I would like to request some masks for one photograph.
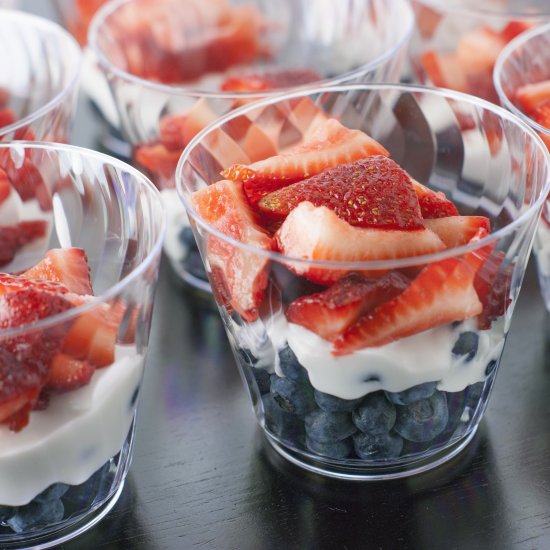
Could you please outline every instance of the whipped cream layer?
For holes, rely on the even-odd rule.
[[[259,321],[244,327],[233,326],[234,330],[232,337],[240,347],[249,349],[258,359],[257,367],[273,371],[282,376],[276,351],[288,344],[302,365],[308,372],[311,384],[318,390],[345,399],[355,399],[378,390],[399,392],[425,382],[437,382],[439,390],[451,392],[461,391],[471,384],[485,380],[486,366],[492,361],[498,361],[503,349],[505,340],[503,328],[496,322],[491,330],[478,331],[475,320],[466,321],[456,326],[446,325],[422,332],[379,347],[366,348],[344,356],[335,356],[331,354],[332,344],[301,326],[288,322],[281,312],[264,321]],[[451,352],[462,332],[475,332],[479,338],[477,354],[469,362],[466,355],[458,356]]]
[[[75,485],[83,483],[108,460],[119,452],[127,436],[134,416],[135,406],[132,402],[134,394],[139,387],[143,371],[143,356],[137,355],[133,347],[117,345],[115,362],[111,366],[96,370],[89,384],[77,390],[53,396],[47,409],[31,412],[29,425],[20,432],[12,432],[5,426],[0,426],[0,505],[16,506],[25,505],[51,484],[60,482]]]

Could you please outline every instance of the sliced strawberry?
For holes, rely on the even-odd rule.
[[[412,180],[415,191],[418,199],[423,219],[429,219],[453,216],[458,216],[459,213],[455,205],[448,199],[446,197],[443,192],[438,192],[434,191],[414,180]]]
[[[63,353],[57,353],[53,359],[49,369],[49,373],[45,387],[52,390],[59,391],[68,391],[76,389],[86,385],[89,383],[95,371],[95,367],[90,362],[78,360]]]
[[[351,262],[392,259],[422,255],[445,249],[445,245],[436,234],[428,229],[402,231],[354,227],[340,218],[331,210],[325,207],[314,207],[310,202],[302,202],[291,212],[275,235],[279,250],[284,254],[290,257],[313,261]],[[296,273],[321,284],[330,284],[347,274],[347,270],[311,266],[305,263],[289,262],[289,268]]]
[[[512,20],[506,24],[506,26],[498,33],[506,44],[507,43],[520,34],[531,28],[534,23],[527,21]]]
[[[46,211],[51,209],[51,196],[39,170],[32,162],[29,158],[25,158],[22,164],[17,166],[6,148],[0,152],[0,167],[7,175],[13,187],[23,201],[27,201],[36,198],[39,202],[41,209]],[[19,136],[18,139],[23,139]]]
[[[0,128],[7,126],[16,122],[16,118],[12,110],[8,107],[2,107],[4,108],[0,108]]]
[[[298,68],[291,68],[285,69],[281,68],[279,69],[270,69],[256,73],[252,73],[229,77],[222,84],[220,88],[222,91],[241,92],[262,92],[274,89],[298,86],[321,80],[323,78],[315,71],[310,69]]]
[[[231,180],[244,182],[244,189],[250,203],[254,205],[265,195],[277,189],[319,173],[328,168],[372,155],[390,156],[388,152],[374,140],[359,130],[351,130],[343,126],[334,119],[330,119],[318,125],[307,141],[296,147],[289,152],[256,162],[248,166],[234,165],[222,172],[223,177]]]
[[[361,318],[333,343],[333,355],[345,355],[362,348],[382,346],[399,339],[442,325],[470,318],[482,312],[482,305],[477,296],[473,283],[476,271],[463,259],[451,258],[427,265],[405,291]]]
[[[62,249],[52,249],[48,251],[43,259],[37,264],[25,272],[23,276],[30,279],[35,279],[60,283],[67,287],[71,292],[82,295],[89,295],[93,294],[90,277],[90,269],[88,263],[86,254],[83,249],[77,248],[64,248]]]
[[[32,288],[40,291],[49,292],[62,295],[67,293],[68,289],[60,283],[27,278],[23,276],[4,273],[0,273],[0,295],[24,289]]]
[[[417,28],[421,36],[424,40],[428,40],[433,36],[443,17],[440,11],[428,6],[418,3],[414,5]]]
[[[63,341],[62,352],[75,359],[87,361],[97,368],[105,367],[113,363],[115,358],[115,347],[120,324],[124,315],[125,307],[120,301],[112,304],[101,303],[78,316],[72,324]],[[67,297],[73,305],[78,306],[93,300],[91,296],[70,295]]]
[[[494,65],[499,54],[506,43],[499,33],[488,27],[479,27],[466,32],[461,36],[457,45],[456,52],[457,57],[460,63],[469,74],[482,72],[491,73]]]
[[[408,278],[397,272],[390,272],[380,279],[374,280],[365,278],[355,272],[342,278],[325,291],[299,298],[289,305],[286,314],[288,321],[302,326],[328,340],[332,340],[342,333],[362,315],[403,292],[410,282]]]
[[[342,219],[355,226],[407,230],[424,229],[423,222],[417,197],[408,174],[391,159],[377,155],[332,167],[316,175],[273,192],[263,197],[258,203],[259,211],[281,221],[301,202],[307,201],[316,206],[325,206],[333,211]]]
[[[550,80],[545,80],[540,82],[523,85],[516,90],[516,100],[520,108],[528,115],[535,113],[538,107],[542,104],[550,101]]]
[[[170,151],[177,151],[181,152],[194,136],[209,124],[218,118],[218,115],[211,110],[206,99],[202,98],[194,103],[193,107],[184,113],[165,116],[160,121],[160,139],[163,145]]]
[[[45,236],[47,232],[48,225],[45,220],[29,220],[20,222],[17,227],[18,231],[18,245],[23,246]]]
[[[0,205],[10,196],[11,192],[11,183],[5,171],[0,168]]]
[[[173,177],[181,154],[181,150],[169,150],[161,143],[150,145],[142,145],[135,148],[134,153],[134,158],[137,164],[141,165],[144,169],[148,171],[155,182],[160,188],[166,187]]]
[[[478,232],[480,228],[488,232],[490,231],[490,223],[489,219],[483,216],[452,216],[450,217],[432,219],[428,219],[424,221],[426,227],[436,233],[448,249],[467,244]]]
[[[434,86],[445,88],[449,88],[458,91],[467,92],[469,88],[465,72],[461,63],[455,53],[443,53],[439,54],[432,50],[428,50],[423,53],[420,60],[422,66],[428,78]]]
[[[18,237],[19,233],[17,227],[9,226],[0,227],[0,266],[7,264],[12,261],[16,253],[18,246]]]
[[[255,321],[258,316],[258,308],[263,298],[268,280],[269,260],[259,253],[245,250],[213,235],[209,235],[207,246],[207,262],[214,279],[213,287],[246,321]],[[241,243],[266,251],[273,250],[273,242],[269,235],[255,223],[254,216],[247,203],[241,183],[223,180],[198,191],[192,197],[193,205],[202,218],[219,231]]]

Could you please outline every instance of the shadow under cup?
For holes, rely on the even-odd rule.
[[[0,164],[13,182],[8,198],[0,206],[9,209],[14,230],[31,227],[40,229],[40,234],[16,250],[11,260],[4,258],[0,272],[19,273],[36,264],[50,248],[84,248],[88,259],[95,299],[31,324],[0,330],[1,367],[0,380],[14,368],[30,375],[44,363],[51,369],[58,355],[83,359],[81,363],[96,365],[90,379],[69,388],[64,393],[41,386],[37,405],[30,413],[29,424],[14,432],[4,423],[0,425],[0,546],[7,549],[35,546],[45,548],[72,538],[98,522],[114,505],[121,492],[132,456],[135,416],[142,379],[165,222],[159,192],[145,177],[133,168],[107,156],[71,146],[18,142],[0,146]],[[65,338],[73,328],[82,339],[75,350],[68,350]],[[25,347],[9,361],[5,351],[25,342]],[[93,344],[83,355],[80,350],[87,333]],[[20,181],[29,181],[30,173],[34,187],[20,187]],[[2,405],[7,396],[2,392]]]
[[[195,138],[181,158],[176,174],[177,185],[186,208],[234,354],[260,424],[273,447],[286,458],[307,469],[330,476],[359,480],[401,477],[432,468],[458,453],[472,438],[487,405],[529,255],[538,218],[548,187],[546,151],[534,133],[504,110],[477,99],[452,92],[397,85],[335,87],[263,101],[227,116]],[[233,163],[225,147],[235,127],[248,119],[269,127],[282,117],[291,125],[295,107],[304,100],[348,127],[363,130],[389,150],[392,158],[417,180],[447,195],[464,215],[483,215],[490,219],[492,233],[479,241],[434,254],[383,261],[347,263],[309,261],[259,249],[224,235],[200,217],[192,205],[192,194],[220,179],[220,169]],[[431,301],[439,290],[445,294],[445,308],[461,307],[461,284],[476,303],[476,316],[445,324],[429,321],[431,328],[383,345],[334,356],[331,342],[288,320],[285,314],[291,302],[324,289],[303,275],[316,269],[346,274],[354,271],[375,278],[391,271],[422,278],[426,270],[446,272],[441,282],[425,277],[425,300]],[[300,142],[307,129],[284,132],[285,146]],[[257,308],[242,311],[240,299],[249,290],[256,298]],[[407,318],[414,324],[422,323],[411,307]]]

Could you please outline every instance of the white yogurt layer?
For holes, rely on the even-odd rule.
[[[495,326],[489,331],[477,331],[475,320],[466,321],[455,327],[448,325],[436,328],[375,348],[366,348],[344,356],[335,356],[331,354],[332,344],[301,326],[288,322],[282,313],[278,313],[264,322],[259,321],[246,327],[238,327],[233,336],[240,346],[247,348],[259,359],[256,367],[275,371],[281,376],[276,349],[282,349],[287,343],[309,374],[310,382],[317,390],[345,399],[354,399],[379,390],[399,392],[425,382],[438,382],[438,389],[450,392],[461,391],[469,385],[484,380],[487,366],[492,360],[498,360],[503,349],[505,339],[502,330]],[[478,349],[474,358],[467,362],[467,356],[456,357],[452,354],[452,350],[462,332],[475,331],[479,337]]]
[[[131,404],[132,398],[141,381],[143,369],[143,357],[136,354],[133,347],[117,345],[115,362],[111,366],[96,370],[89,384],[77,390],[53,396],[47,409],[31,413],[29,426],[16,434],[4,426],[0,426],[0,505],[17,506],[26,504],[51,484],[60,482],[75,485],[83,483],[108,460],[119,452],[128,434],[134,415],[134,408]]]

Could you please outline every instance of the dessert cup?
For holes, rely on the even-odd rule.
[[[106,3],[106,0],[54,0],[58,11],[66,27],[77,40],[81,46],[85,46],[87,39],[88,27],[95,13],[102,5]]]
[[[516,92],[523,87],[545,81],[550,81],[550,24],[545,24],[522,34],[508,44],[498,57],[494,72],[494,84],[499,96],[502,106],[506,108],[519,117],[537,132],[550,150],[550,122],[544,125],[535,120],[532,113],[525,113],[517,99]],[[546,308],[550,312],[550,204],[546,202],[536,235],[533,251],[536,258],[539,281]],[[550,100],[550,92],[547,99]]]
[[[11,228],[43,227],[42,235],[19,249],[11,261],[0,268],[2,273],[21,273],[41,260],[48,251],[61,248],[66,253],[83,249],[87,257],[95,297],[77,296],[73,307],[39,317],[37,322],[11,325],[4,312],[0,332],[0,387],[0,529],[0,547],[5,549],[27,547],[44,548],[60,544],[93,526],[113,507],[122,491],[132,455],[136,409],[138,404],[165,224],[162,203],[157,189],[137,170],[105,155],[68,145],[22,141],[0,145],[0,166],[13,181],[8,198],[4,194],[0,209],[3,221],[11,217]],[[30,384],[34,378],[17,382],[11,394],[8,377],[14,356],[17,370],[32,373],[48,369],[48,379],[36,397],[6,421],[5,413],[12,395],[21,395],[20,383]],[[64,387],[57,381],[54,389],[54,364],[74,367],[74,377],[62,377]],[[32,175],[32,195],[21,201],[18,184]],[[10,359],[9,350],[20,343],[28,345]],[[65,300],[71,294],[55,295],[52,300]],[[44,211],[39,205],[47,201],[54,206]],[[18,423],[23,413],[28,424]],[[3,299],[17,294],[8,292]]]
[[[183,153],[176,170],[176,184],[188,214],[242,378],[249,393],[259,423],[269,443],[289,461],[316,473],[351,480],[369,480],[397,478],[428,470],[454,457],[473,437],[486,408],[500,360],[540,214],[549,186],[547,153],[539,137],[527,125],[503,109],[480,99],[455,92],[395,84],[371,84],[321,88],[266,99],[228,114],[195,137]],[[311,131],[310,125],[295,126],[297,107],[305,100],[349,128],[361,130],[379,142],[411,177],[452,200],[462,215],[487,216],[492,232],[463,245],[428,254],[362,262],[309,260],[305,254],[290,256],[277,251],[283,242],[319,243],[317,251],[331,246],[354,250],[356,238],[316,237],[337,223],[299,226],[295,242],[287,222],[302,205],[290,213],[271,243],[261,247],[244,241],[254,234],[263,244],[267,233],[243,229],[226,200],[208,203],[201,198],[231,182],[210,186],[221,180],[220,169],[238,163],[247,164],[247,159],[230,147],[236,129],[250,123],[266,129],[282,117],[289,123],[279,137],[286,147],[299,142]],[[403,316],[385,318],[379,313],[387,302],[364,317],[363,336],[368,341],[355,349],[343,348],[289,318],[306,295],[309,302],[331,282],[354,273],[375,279],[397,272],[412,278],[415,290],[429,299],[441,291],[428,275],[449,265],[461,270],[467,264],[475,270],[444,279],[472,280],[473,299],[483,301],[475,316],[453,317],[453,322],[434,322],[402,336],[377,341],[381,328],[389,334],[404,323],[417,328],[424,305],[423,298]],[[452,291],[434,301],[446,311],[461,302],[461,298]],[[197,204],[210,205],[209,220],[198,214]]]
[[[18,11],[0,11],[0,141],[17,140],[40,140],[67,142],[76,104],[77,87],[81,63],[81,51],[73,37],[58,25],[42,18]]]
[[[411,0],[417,22],[410,49],[410,59],[413,77],[418,82],[468,93],[496,103],[498,99],[492,81],[492,72],[497,56],[506,43],[525,30],[550,19],[550,5],[544,0],[529,0],[518,2],[503,2],[499,0]]]
[[[122,131],[133,148],[135,164],[147,173],[163,192],[169,220],[164,250],[176,272],[183,281],[205,292],[211,292],[184,212],[174,190],[174,171],[181,152],[191,137],[208,123],[243,103],[280,92],[282,88],[299,88],[304,80],[282,82],[249,88],[220,90],[230,77],[245,77],[268,71],[295,70],[305,72],[317,85],[331,83],[398,80],[413,25],[412,10],[404,0],[363,0],[358,2],[328,3],[318,0],[286,0],[273,5],[255,0],[244,2],[209,0],[205,2],[162,0],[118,0],[101,9],[90,26],[89,43],[109,81],[112,94],[118,109]],[[273,147],[270,135],[248,133],[242,142],[252,156]],[[217,28],[216,18],[221,9],[237,29]],[[246,33],[239,26],[239,18],[247,14]],[[132,29],[124,22],[133,15]],[[240,32],[245,46],[238,45]],[[140,21],[138,10],[147,15]]]

